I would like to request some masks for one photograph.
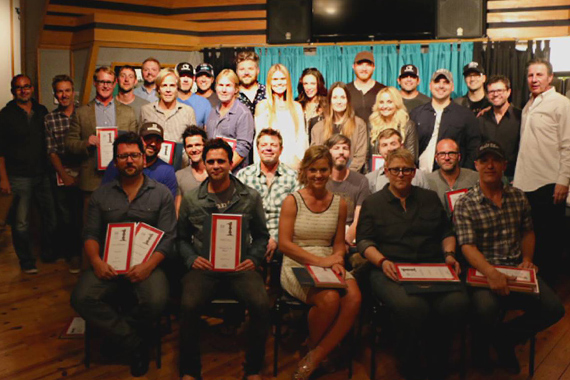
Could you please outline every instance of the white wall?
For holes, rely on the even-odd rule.
[[[10,83],[12,76],[21,72],[20,47],[20,21],[16,10],[20,5],[20,0],[0,0],[0,35],[6,36],[0,39],[0,109],[13,98],[10,92]],[[13,36],[13,42],[10,37],[10,36]]]

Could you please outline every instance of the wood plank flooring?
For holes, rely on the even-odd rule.
[[[99,355],[95,341],[91,367],[87,370],[83,364],[84,352],[82,339],[60,339],[60,334],[75,314],[69,303],[69,296],[79,276],[68,274],[66,263],[43,264],[38,261],[39,275],[27,275],[20,272],[8,229],[0,237],[0,380],[70,379],[93,380],[97,379],[114,380],[131,379],[127,364],[105,362]],[[570,379],[570,318],[568,311],[570,304],[570,281],[567,277],[557,289],[566,307],[567,316],[553,327],[537,336],[535,379]],[[201,342],[204,380],[240,380],[242,375],[243,348],[243,336],[238,332],[237,336],[223,334],[217,320],[211,318],[205,321],[211,326],[205,329]],[[153,360],[147,375],[141,379],[178,379],[178,321],[172,317],[172,331],[163,337],[162,369],[158,370]],[[285,337],[280,352],[278,379],[290,379],[299,359],[298,349],[304,338],[301,333],[293,330]],[[378,351],[376,380],[401,380],[390,345],[394,342],[381,333]],[[355,380],[369,380],[370,350],[368,329],[365,325],[362,335],[357,342],[353,362]],[[517,352],[522,368],[521,374],[515,377],[497,369],[489,379],[528,379],[527,369],[529,345],[517,347]],[[272,379],[273,341],[271,336],[267,343],[264,379]],[[459,342],[455,343],[451,380],[459,379]],[[329,375],[321,376],[321,380],[344,380],[349,378],[345,369]],[[467,374],[467,380],[484,379],[481,375],[469,367]]]

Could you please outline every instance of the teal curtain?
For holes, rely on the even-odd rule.
[[[397,77],[399,71],[397,45],[373,45],[373,51],[375,62],[375,66],[374,79],[388,86],[397,86]]]

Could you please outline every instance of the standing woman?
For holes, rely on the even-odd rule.
[[[311,145],[321,145],[333,135],[338,134],[342,134],[350,138],[353,149],[351,161],[349,169],[359,172],[364,168],[368,151],[367,130],[367,126],[365,121],[355,115],[354,109],[351,104],[350,94],[346,85],[342,82],[335,82],[328,91],[327,100],[328,106],[325,112],[324,120],[319,121],[314,127],[311,132]]]
[[[299,181],[304,188],[288,196],[283,202],[279,226],[279,249],[284,255],[281,277],[282,288],[290,294],[311,306],[308,316],[309,336],[307,343],[310,350],[300,363],[292,379],[306,380],[319,365],[340,342],[350,330],[360,309],[361,295],[356,280],[344,269],[344,258],[346,251],[344,239],[347,206],[344,200],[326,189],[326,185],[332,170],[333,160],[326,146],[311,146],[306,152],[299,168]],[[317,288],[301,286],[292,271],[292,267],[301,267],[307,264],[329,268],[344,278],[348,287],[342,290]]]
[[[383,130],[391,128],[397,130],[402,135],[404,148],[411,152],[416,162],[418,158],[418,143],[416,125],[409,117],[401,96],[398,90],[393,87],[385,87],[378,92],[373,108],[373,112],[370,117],[371,130],[370,134],[371,150],[371,154],[379,154],[378,143],[378,136]]]
[[[266,88],[267,98],[258,103],[255,114],[255,124],[256,134],[266,128],[270,128],[280,131],[283,138],[283,151],[280,160],[287,165],[296,170],[299,166],[301,160],[308,145],[308,139],[305,129],[305,124],[303,110],[300,104],[293,100],[292,86],[289,72],[285,66],[280,64],[275,64],[268,70]],[[254,157],[259,158],[256,151]]]
[[[310,137],[310,131],[315,124],[323,118],[323,113],[326,107],[327,91],[323,77],[317,68],[306,68],[302,73],[298,85],[298,96],[297,100],[302,106],[307,127],[307,133]]]

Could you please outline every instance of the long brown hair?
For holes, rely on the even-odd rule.
[[[325,141],[333,135],[333,128],[335,112],[333,111],[331,103],[332,95],[333,91],[337,88],[341,88],[345,92],[347,101],[347,107],[343,115],[341,123],[342,127],[340,133],[352,139],[356,126],[355,113],[351,103],[351,96],[345,83],[341,82],[334,82],[330,88],[327,95],[327,109],[325,113],[323,137]]]

